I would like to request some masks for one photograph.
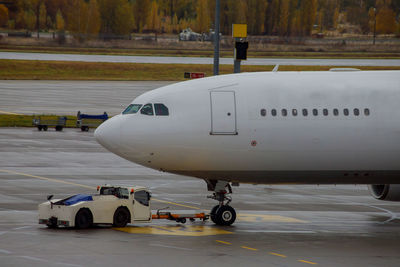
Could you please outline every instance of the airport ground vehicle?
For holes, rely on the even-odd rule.
[[[93,127],[97,127],[102,123],[108,119],[108,115],[105,111],[103,114],[99,115],[94,115],[84,114],[79,111],[78,111],[77,115],[77,119],[76,126],[82,130],[80,131],[89,131],[89,128]]]
[[[60,116],[56,119],[47,119],[40,116],[34,118],[32,124],[37,127],[39,131],[43,131],[41,130],[47,131],[48,129],[48,127],[50,127],[54,126],[56,131],[62,131],[62,130],[66,125],[67,117],[63,116]]]
[[[178,222],[185,223],[187,219],[194,220],[197,218],[205,220],[209,217],[203,213],[181,215],[158,211],[156,214],[152,215],[150,207],[151,194],[146,187],[132,186],[116,186],[106,185],[98,188],[99,194],[93,195],[84,195],[80,194],[59,200],[52,200],[52,196],[48,196],[48,201],[39,205],[39,224],[45,224],[49,227],[65,226],[66,227],[87,228],[95,224],[111,224],[115,227],[125,227],[128,223],[141,222],[149,222],[153,219],[166,219]]]

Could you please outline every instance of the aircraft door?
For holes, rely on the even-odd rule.
[[[210,91],[211,107],[211,135],[237,135],[236,114],[236,100],[234,91]]]

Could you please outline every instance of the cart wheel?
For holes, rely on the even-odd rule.
[[[79,229],[83,229],[91,227],[93,223],[93,218],[92,214],[89,209],[84,208],[84,209],[79,210],[75,218],[75,227]]]
[[[186,218],[180,218],[179,221],[180,222],[183,224],[187,223],[186,222]]]
[[[114,214],[113,225],[115,227],[125,227],[130,220],[130,214],[126,207],[118,207]]]
[[[42,131],[42,126],[38,126],[37,129],[38,127],[38,131]]]
[[[83,126],[81,126],[81,131],[84,132],[85,131],[85,127]]]
[[[47,126],[43,126],[43,130],[46,131],[48,130],[48,126],[46,125]]]
[[[195,222],[195,219],[194,218],[190,218],[191,223],[192,222]]]

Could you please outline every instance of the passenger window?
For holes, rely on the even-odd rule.
[[[314,116],[318,116],[318,110],[317,109],[313,109],[313,114]]]
[[[347,109],[345,109],[344,108],[343,113],[345,116],[349,116],[349,110]]]
[[[140,112],[142,113],[140,114],[149,115],[153,116],[154,114],[152,104],[147,104],[143,106]]]
[[[298,114],[297,109],[292,109],[292,114],[293,116],[297,116]]]
[[[140,203],[141,204],[145,206],[149,206],[149,202],[151,197],[149,192],[145,191],[141,190],[143,191],[136,191],[134,194],[134,199]]]
[[[276,115],[277,117],[277,110],[276,109],[272,109],[271,111],[271,115],[275,117]]]
[[[303,116],[306,116],[304,117],[308,116],[308,110],[307,109],[303,109],[302,112]]]
[[[282,112],[282,116],[286,117],[287,115],[287,110],[286,109],[282,109],[281,114]]]
[[[159,116],[167,116],[169,115],[169,111],[167,107],[163,104],[159,103],[155,103],[154,106],[156,115]]]
[[[261,109],[260,113],[261,115],[261,116],[265,117],[266,115],[266,109]]]
[[[359,113],[359,109],[355,108],[354,110],[354,114],[355,116],[359,116],[360,112]]]
[[[139,109],[140,109],[142,105],[140,104],[131,104],[121,113],[124,114],[133,114],[137,113]]]
[[[364,108],[364,114],[365,116],[369,116],[370,115],[370,111],[367,107],[365,110]]]
[[[328,109],[323,109],[323,114],[324,116],[328,116],[328,113],[329,115]]]
[[[333,112],[334,116],[338,116],[339,114],[339,110],[337,109],[333,109]]]

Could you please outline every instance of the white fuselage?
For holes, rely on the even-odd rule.
[[[143,115],[140,111],[134,114],[120,114],[102,124],[95,133],[99,142],[109,150],[126,159],[154,169],[206,179],[214,179],[248,183],[310,183],[314,184],[335,183],[400,183],[400,77],[400,71],[360,71],[356,72],[286,72],[252,73],[218,76],[174,84],[145,93],[134,100],[133,104],[163,103],[169,110],[169,116]]]

